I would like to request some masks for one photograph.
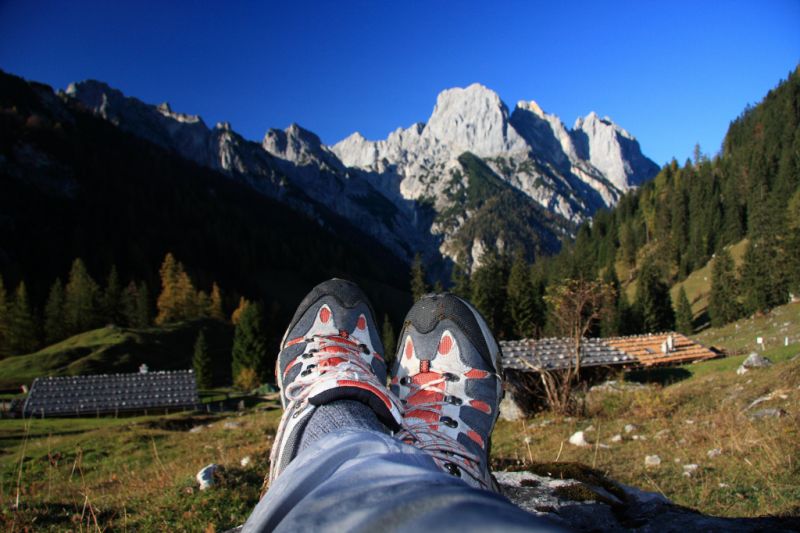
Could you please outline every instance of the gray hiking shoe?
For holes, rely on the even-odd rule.
[[[386,388],[386,367],[383,356],[383,348],[375,323],[373,311],[366,297],[356,284],[333,278],[315,287],[300,304],[283,338],[276,368],[276,374],[284,410],[272,448],[269,481],[273,481],[297,454],[303,431],[316,406],[343,399],[359,401],[369,406],[386,426],[394,430],[398,429],[402,420],[399,400]]]
[[[463,479],[472,486],[493,490],[498,490],[488,468],[490,437],[497,418],[502,392],[499,363],[500,350],[484,319],[471,304],[451,294],[423,296],[409,311],[399,338],[397,361],[390,387],[404,405],[403,428],[396,437],[429,453],[442,470]]]

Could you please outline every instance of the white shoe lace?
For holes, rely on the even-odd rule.
[[[288,418],[299,416],[308,406],[310,397],[326,383],[342,381],[368,382],[379,387],[386,387],[380,383],[371,366],[361,355],[368,352],[368,346],[351,341],[345,333],[331,335],[313,335],[305,339],[306,345],[304,352],[295,359],[304,362],[302,372],[285,388],[284,395],[288,403],[281,419],[270,455],[271,464],[277,464],[280,447],[278,443],[283,443],[284,433],[289,425]],[[274,474],[271,469],[271,479]]]
[[[481,458],[477,455],[468,451],[465,446],[432,426],[444,422],[429,422],[419,418],[405,416],[403,422],[403,428],[394,436],[399,439],[412,444],[437,459],[440,465],[450,473],[456,475],[460,475],[453,467],[458,467],[476,480],[485,488],[490,488],[484,477],[485,475],[481,467]],[[419,392],[432,392],[444,395],[443,401],[410,403],[405,406],[406,412],[420,411],[434,413],[437,417],[441,416],[443,406],[451,403],[446,401],[447,396],[436,386],[448,381],[445,373],[438,378],[421,385],[411,382],[404,386],[409,387],[410,391],[407,398],[411,398]]]

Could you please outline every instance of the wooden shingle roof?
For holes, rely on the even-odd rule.
[[[132,411],[142,411],[148,409],[171,409],[194,408],[200,403],[194,373],[191,369],[182,371],[89,375],[58,377],[45,377],[34,380],[23,408],[23,415],[28,416],[75,416]]]
[[[679,333],[663,333],[624,337],[582,339],[581,367],[604,366],[646,366],[680,364],[714,358],[719,355]],[[534,371],[538,369],[552,370],[568,368],[571,364],[572,340],[564,338],[548,338],[539,340],[527,339],[512,341],[500,341],[503,367],[511,370]]]

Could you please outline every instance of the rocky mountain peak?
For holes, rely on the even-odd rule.
[[[488,156],[504,153],[528,150],[525,142],[509,124],[509,111],[496,92],[476,83],[464,88],[454,88],[446,90],[439,94],[432,114],[422,133],[425,137],[436,140],[450,147],[453,153],[471,152],[479,156]]]
[[[323,145],[320,138],[312,132],[303,128],[296,123],[292,124],[284,130],[274,129],[268,130],[262,142],[263,149],[274,156],[287,160],[299,165],[306,165],[316,163],[324,163],[330,168],[342,170],[343,166],[327,147]]]
[[[617,125],[608,117],[600,118],[596,112],[590,112],[586,117],[578,118],[573,127],[571,134],[579,157],[588,161],[596,168],[601,171],[607,180],[623,192],[638,185],[658,172],[658,166],[642,154],[638,141],[624,129]]]
[[[532,113],[540,118],[545,119],[545,113],[541,108],[536,101],[532,100],[528,101],[520,100],[517,104],[515,110],[518,109]]]

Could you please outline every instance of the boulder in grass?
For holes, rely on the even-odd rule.
[[[744,374],[752,369],[769,367],[773,364],[769,359],[761,355],[756,352],[752,352],[745,360],[737,370],[737,374],[740,375]]]

